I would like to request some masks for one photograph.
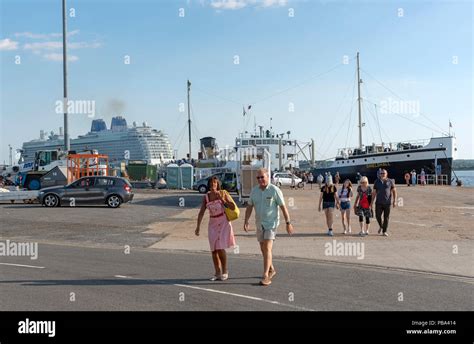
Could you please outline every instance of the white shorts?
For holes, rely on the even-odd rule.
[[[263,242],[265,240],[275,240],[276,238],[276,228],[274,229],[262,229],[264,228],[260,225],[259,227],[258,225],[256,231],[257,235],[257,239],[259,242]]]

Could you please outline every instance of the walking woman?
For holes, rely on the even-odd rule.
[[[343,228],[343,234],[351,233],[350,213],[351,203],[351,199],[353,195],[352,188],[352,184],[350,180],[346,179],[343,184],[341,189],[339,190],[338,195],[340,202],[340,206],[341,216]],[[347,221],[347,226],[345,225]]]
[[[333,237],[333,228],[332,230],[333,222],[333,215],[335,206],[339,210],[339,199],[337,194],[337,190],[335,186],[332,182],[332,178],[327,178],[325,183],[321,190],[318,210],[321,211],[321,208],[324,212],[326,217],[326,221],[328,229],[328,235]]]
[[[354,203],[354,210],[355,214],[359,216],[359,221],[361,230],[359,234],[361,236],[369,234],[370,218],[374,215],[371,208],[372,194],[372,190],[368,183],[368,178],[365,176],[363,176],[357,189],[357,194],[356,199]],[[365,219],[365,232],[364,229],[364,217]]]
[[[235,239],[231,223],[228,220],[225,213],[225,207],[235,210],[235,205],[231,197],[226,191],[222,190],[220,180],[215,176],[208,180],[208,188],[209,192],[203,197],[201,208],[198,217],[195,233],[198,237],[200,233],[200,227],[206,208],[210,213],[210,217],[208,227],[208,236],[215,272],[214,276],[211,279],[212,281],[219,280],[223,281],[228,279],[229,275],[228,273],[226,252],[225,249],[235,246]]]

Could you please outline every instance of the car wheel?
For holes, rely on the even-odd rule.
[[[119,196],[115,195],[112,195],[107,198],[107,205],[112,208],[117,208],[121,205],[122,201],[122,200]]]
[[[203,194],[207,192],[207,187],[205,185],[201,185],[198,187],[198,191]]]
[[[281,182],[277,182],[276,185],[276,186],[280,188],[282,186]]]
[[[303,188],[304,187],[304,183],[303,182],[299,182],[301,183],[298,183],[298,188]]]
[[[45,196],[43,200],[43,204],[47,207],[54,207],[58,206],[59,202],[59,198],[55,195],[53,194],[49,194]]]

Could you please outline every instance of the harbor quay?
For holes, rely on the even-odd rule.
[[[340,210],[334,210],[334,236],[328,236],[324,214],[317,211],[320,191],[316,185],[308,185],[303,189],[281,188],[296,232],[289,237],[281,224],[274,246],[274,259],[298,259],[340,264],[367,265],[384,269],[399,269],[472,278],[474,274],[472,266],[474,255],[474,235],[472,223],[474,216],[474,198],[470,188],[441,186],[423,186],[409,187],[397,185],[398,196],[397,205],[391,212],[387,237],[377,234],[379,227],[375,218],[371,219],[370,235],[359,236],[360,227],[357,216],[351,211],[351,233],[343,234]],[[45,208],[38,204],[13,204],[5,202],[0,204],[2,240],[39,243],[39,252],[41,256],[41,244],[54,244],[90,247],[127,247],[134,250],[208,252],[207,226],[208,216],[204,217],[201,236],[196,237],[194,233],[199,209],[203,196],[195,191],[185,190],[144,190],[136,189],[134,201],[117,209],[110,209],[105,206],[88,206]],[[250,220],[250,230],[247,234],[243,229],[244,208],[241,204],[241,217],[232,223],[236,239],[236,247],[228,250],[230,265],[234,255],[258,256],[260,252],[255,235],[254,216]]]

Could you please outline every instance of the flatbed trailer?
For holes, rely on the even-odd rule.
[[[15,203],[15,201],[23,201],[23,203],[32,203],[38,200],[39,192],[40,191],[12,191],[8,192],[0,192],[0,202],[8,202]]]

